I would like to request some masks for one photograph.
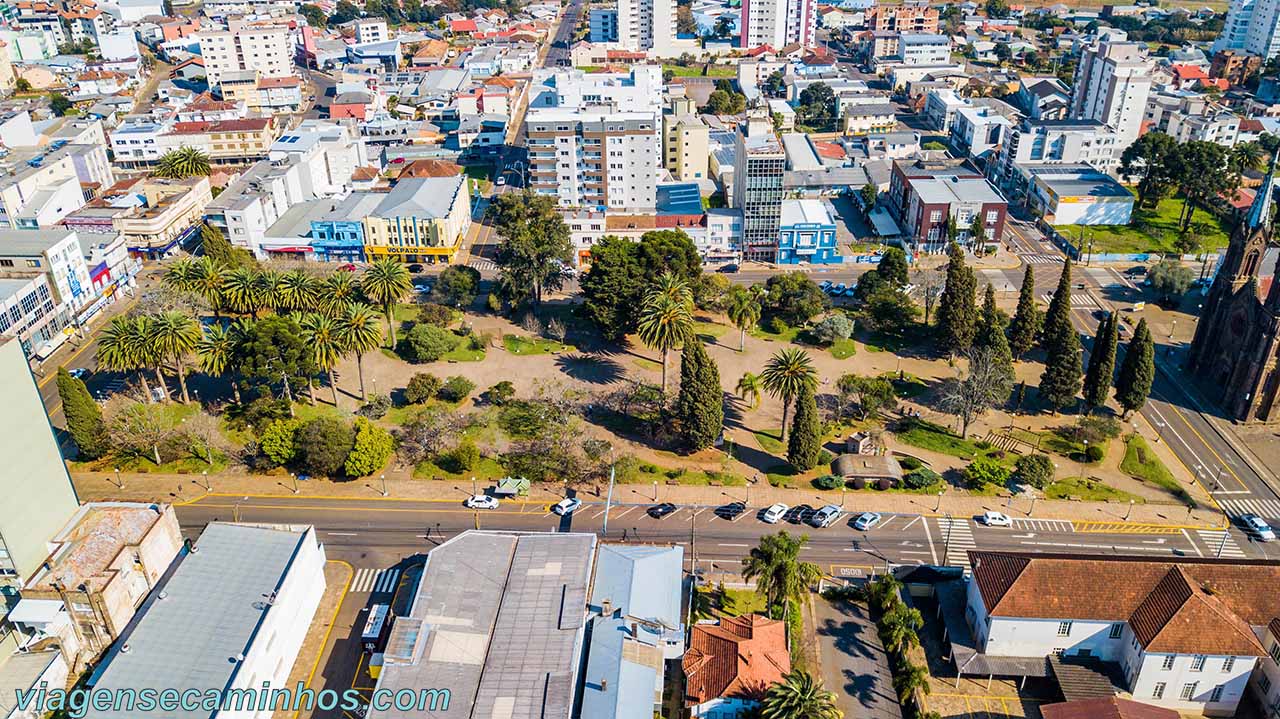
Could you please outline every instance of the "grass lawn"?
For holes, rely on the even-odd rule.
[[[696,319],[693,324],[693,332],[705,342],[709,342],[726,334],[731,328],[720,323],[702,319]]]
[[[887,352],[898,354],[905,348],[916,346],[925,342],[929,339],[930,330],[922,324],[916,323],[906,328],[901,335],[895,335],[877,332],[860,332],[858,338],[866,347],[869,352]]]
[[[1173,476],[1151,449],[1141,435],[1131,434],[1126,440],[1125,454],[1120,466],[1120,470],[1139,480],[1161,488],[1184,500],[1189,499],[1188,493]]]
[[[1179,232],[1178,220],[1183,204],[1180,198],[1168,198],[1161,201],[1154,210],[1134,208],[1130,225],[1090,226],[1084,230],[1084,242],[1087,249],[1091,240],[1093,252],[1124,253],[1173,252],[1173,243]],[[1200,225],[1204,230],[1205,248],[1212,250],[1220,249],[1228,244],[1231,228],[1209,212],[1197,209],[1192,221],[1193,226]],[[1074,244],[1079,245],[1081,228],[1072,224],[1056,228]]]
[[[918,377],[908,373],[902,373],[902,379],[899,379],[896,373],[888,372],[890,373],[884,373],[879,377],[889,379],[894,388],[896,394],[899,398],[910,399],[917,397],[924,393],[928,388],[927,384]]]
[[[912,446],[953,456],[968,460],[972,460],[980,456],[994,456],[1000,451],[996,449],[980,449],[973,439],[963,439],[941,426],[921,420],[915,420],[907,430],[895,435],[899,440]]]
[[[665,64],[662,66],[664,74],[669,71],[675,77],[701,77],[728,78],[736,76],[736,69],[731,66],[710,65],[705,68],[701,65],[696,65],[685,67],[673,64]]]
[[[759,446],[768,453],[780,456],[786,454],[786,447],[780,439],[781,430],[766,430],[754,431],[753,434]]]
[[[484,349],[472,349],[469,342],[464,340],[453,350],[441,356],[441,360],[451,362],[472,362],[481,361],[485,359],[486,354]]]
[[[767,608],[765,597],[751,589],[730,588],[726,587],[722,596],[720,608],[723,614],[734,617],[754,613],[764,614]]]
[[[748,331],[750,335],[757,338],[772,342],[777,342],[790,343],[794,342],[803,328],[799,327],[792,327],[788,326],[783,332],[774,332],[762,322],[756,325],[758,326]]]
[[[550,354],[567,351],[574,351],[573,347],[553,340],[520,336],[512,334],[505,334],[502,339],[504,348],[510,353],[521,355]]]
[[[506,476],[506,472],[500,463],[491,457],[482,457],[478,463],[470,470],[460,471],[451,471],[433,461],[427,461],[420,463],[414,468],[413,477],[417,479],[439,479],[455,481],[461,481],[473,478],[481,482],[499,479]]]
[[[772,487],[787,488],[797,487],[796,478],[797,472],[793,466],[785,462],[780,464],[772,466],[766,469],[765,475],[768,482]]]
[[[1085,460],[1085,448],[1084,444],[1069,438],[1055,430],[1046,433],[1043,437],[1042,448],[1076,462],[1081,462]],[[1111,440],[1106,440],[1101,446],[1104,450],[1103,455],[1104,460]],[[1099,464],[1096,462],[1085,462],[1089,464]]]
[[[642,369],[657,372],[662,372],[662,363],[645,358],[638,357],[633,359],[633,363]]]
[[[830,346],[829,350],[836,359],[841,360],[851,357],[856,353],[856,341],[852,339],[838,339]]]
[[[628,456],[619,461],[616,466],[616,482],[624,484],[651,484],[655,482],[665,483],[669,481],[675,481],[682,485],[699,486],[710,486],[714,484],[736,487],[746,486],[747,482],[745,477],[727,472],[694,470],[685,468],[672,469],[663,467]]]
[[[1143,498],[1109,486],[1103,483],[1078,477],[1072,477],[1056,481],[1045,490],[1045,497],[1051,499],[1065,499],[1069,497],[1074,497],[1088,501],[1133,501],[1139,504],[1146,503]]]

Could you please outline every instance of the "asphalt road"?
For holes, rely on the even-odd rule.
[[[553,43],[546,55],[543,62],[543,67],[555,67],[560,65],[569,58],[569,49],[575,29],[584,6],[583,0],[572,0],[565,9],[560,22],[553,37]]]

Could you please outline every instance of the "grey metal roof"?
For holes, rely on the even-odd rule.
[[[16,709],[16,691],[26,692],[32,689],[35,683],[54,661],[59,659],[61,651],[54,649],[45,651],[9,654],[7,658],[0,658],[0,715],[7,716]]]
[[[211,522],[195,544],[198,551],[184,553],[163,584],[146,601],[131,624],[89,682],[98,690],[221,689],[230,685],[238,666],[236,656],[247,652],[268,607],[263,601],[279,588],[307,534],[281,529]],[[138,712],[106,711],[88,713],[89,719],[136,719]],[[165,711],[165,719],[207,719],[209,711]]]
[[[72,230],[66,229],[42,229],[38,230],[0,230],[0,256],[13,257],[24,257],[40,255],[54,245],[76,233]]]
[[[399,181],[370,214],[382,218],[399,217],[442,218],[446,216],[465,177],[460,174],[452,177],[411,178]]]
[[[630,626],[625,618],[617,616],[595,617],[592,622],[587,669],[584,676],[581,717],[595,719],[651,719],[654,715],[654,697],[663,661],[660,649],[630,636]]]
[[[598,611],[604,601],[608,600],[614,609],[626,615],[677,627],[681,624],[681,608],[680,585],[682,573],[683,548],[678,545],[669,547],[607,544],[600,547],[591,599],[592,608]]]
[[[378,688],[388,690],[438,688],[450,690],[448,707],[438,706],[435,711],[370,711],[368,719],[444,718],[569,719],[573,710],[574,692],[586,618],[586,591],[595,552],[595,535],[587,534],[467,531],[430,551],[408,618],[398,618],[393,626],[388,660],[378,680]]]

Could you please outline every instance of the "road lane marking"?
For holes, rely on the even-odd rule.
[[[923,519],[923,515],[918,515],[914,518],[898,531],[904,531],[908,529],[916,523]],[[928,531],[927,524],[926,522],[926,531]]]
[[[1181,530],[1183,535],[1186,539],[1191,548],[1196,552],[1197,556],[1202,557],[1204,556],[1200,549],[1192,538],[1187,529]]]
[[[717,546],[723,547],[727,547],[744,548],[752,546],[748,544],[732,543],[718,543]]]
[[[1113,545],[1103,545],[1074,543],[1042,542],[1024,541],[1019,544],[1030,546],[1038,546],[1057,547],[1077,549],[1097,549],[1118,551],[1119,550],[1131,551],[1162,552],[1167,551],[1166,548],[1160,547]]]
[[[882,522],[878,528],[881,529],[887,528],[892,521],[897,518],[897,514],[889,517]]]
[[[332,536],[358,536],[358,533],[350,532],[340,532],[326,531],[326,533]]]
[[[938,564],[938,560],[928,521],[924,521],[923,526],[925,531],[931,558],[931,562],[934,566]]]

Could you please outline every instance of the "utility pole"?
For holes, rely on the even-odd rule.
[[[606,501],[602,530],[602,535],[607,539],[608,531],[608,520],[615,480],[615,465],[611,464],[610,473],[610,481]]]
[[[1221,558],[1222,554],[1224,550],[1227,539],[1229,535],[1229,530],[1224,529],[1221,541],[1214,558]]]

